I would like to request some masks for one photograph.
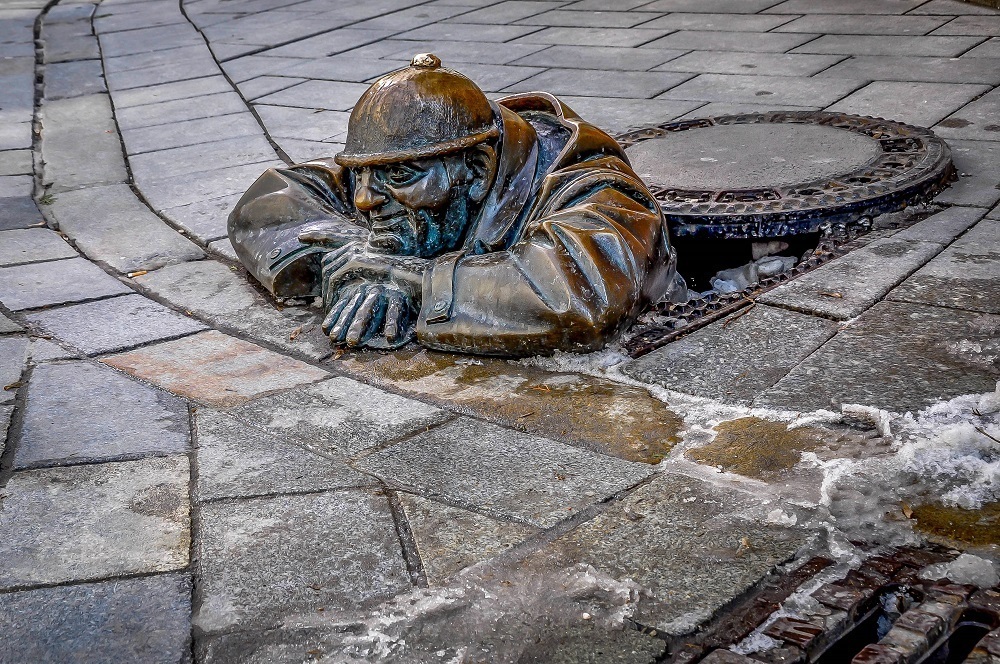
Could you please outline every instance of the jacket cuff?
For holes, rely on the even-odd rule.
[[[465,254],[461,251],[443,255],[434,260],[423,277],[421,314],[427,324],[441,323],[450,320],[453,300],[454,275],[458,260]]]

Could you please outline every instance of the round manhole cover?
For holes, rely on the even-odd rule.
[[[849,223],[860,218],[897,210],[911,203],[929,199],[939,192],[955,177],[949,147],[929,130],[880,119],[821,112],[775,112],[759,114],[745,114],[676,122],[635,130],[618,137],[636,170],[660,202],[675,237],[763,239],[815,232],[826,223]]]

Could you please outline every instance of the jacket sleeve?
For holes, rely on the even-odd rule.
[[[436,349],[508,355],[531,355],[559,350],[582,351],[596,350],[615,338],[634,320],[646,304],[663,296],[673,281],[675,267],[662,214],[645,187],[632,173],[587,162],[547,177],[542,198],[520,238],[509,250],[478,255],[453,254],[439,258],[424,278],[422,303],[416,330],[418,342]]]
[[[237,255],[254,277],[276,296],[285,297],[315,295],[319,293],[320,261],[323,254],[339,244],[365,238],[368,232],[356,224],[352,186],[348,172],[330,159],[321,159],[285,168],[269,169],[258,178],[238,202],[228,219],[228,233]],[[300,234],[309,231],[324,231],[332,236],[332,243],[325,246],[305,244],[297,240]]]

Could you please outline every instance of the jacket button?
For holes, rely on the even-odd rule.
[[[279,248],[275,248],[268,254],[269,258],[274,259],[280,256],[281,254],[281,249]]]
[[[447,303],[442,301],[438,301],[433,307],[433,311],[438,312],[443,312],[447,307]]]

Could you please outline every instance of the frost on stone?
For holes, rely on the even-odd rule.
[[[974,585],[983,588],[992,587],[1000,583],[1000,577],[993,562],[987,559],[966,553],[963,553],[953,561],[931,565],[923,569],[919,574],[920,578],[935,581],[943,579],[947,579],[954,583]]]

